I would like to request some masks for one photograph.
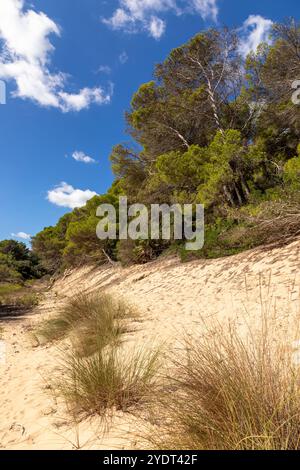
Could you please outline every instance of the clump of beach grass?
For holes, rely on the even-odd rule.
[[[174,364],[174,372],[169,380],[173,393],[166,393],[161,402],[160,410],[163,426],[150,437],[154,445],[162,449],[236,450],[295,450],[300,448],[300,370],[288,345],[285,338],[280,339],[272,327],[263,319],[264,327],[256,332],[243,335],[235,328],[230,328],[226,331],[218,326],[208,334],[196,340],[188,340],[186,347],[186,354]]]
[[[36,337],[42,337],[49,341],[58,341],[67,337],[70,341],[70,347],[68,351],[63,350],[61,366],[59,375],[64,378],[57,377],[52,380],[52,389],[56,395],[62,397],[70,414],[77,419],[94,415],[98,415],[102,418],[107,418],[116,411],[128,412],[147,402],[153,394],[156,382],[156,373],[158,369],[159,352],[144,348],[140,349],[123,347],[121,338],[132,329],[132,322],[139,318],[135,310],[122,301],[113,299],[110,295],[101,293],[86,294],[82,293],[69,300],[56,316],[43,323],[36,332]]]
[[[79,356],[88,356],[114,341],[118,341],[123,333],[126,332],[126,319],[135,318],[137,314],[132,309],[123,302],[115,300],[108,294],[92,293],[81,293],[69,299],[57,315],[43,322],[37,329],[35,333],[37,337],[42,339],[47,342],[52,342],[61,340],[68,336],[70,337],[74,348]]]
[[[115,342],[106,348],[98,350],[94,355],[84,358],[79,358],[76,354],[72,353],[65,359],[63,371],[64,379],[57,384],[57,388],[72,412],[79,416],[90,416],[96,414],[104,418],[117,411],[128,412],[142,404],[145,405],[153,394],[155,386],[155,378],[158,368],[159,353],[143,350],[137,350],[125,355],[119,349]]]

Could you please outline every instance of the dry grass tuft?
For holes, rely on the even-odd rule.
[[[82,294],[75,297],[68,302],[56,317],[45,322],[41,325],[36,333],[36,337],[42,337],[49,341],[57,341],[67,337],[71,340],[71,349],[69,353],[63,350],[60,374],[63,378],[54,379],[52,385],[53,392],[63,398],[69,413],[78,419],[96,414],[103,418],[112,417],[114,410],[126,412],[134,409],[141,404],[146,404],[155,387],[155,377],[158,367],[158,351],[136,350],[131,353],[125,353],[121,343],[122,336],[129,331],[130,324],[129,320],[138,320],[137,314],[123,302],[116,302],[109,295],[97,294]]]
[[[123,356],[114,344],[87,358],[79,358],[73,353],[64,362],[64,380],[58,384],[58,389],[68,405],[68,409],[79,416],[86,416],[97,414],[104,418],[116,411],[127,412],[142,404],[146,404],[152,395],[155,384],[155,377],[158,367],[158,352],[135,351],[129,356]]]
[[[170,393],[162,400],[164,421],[159,442],[153,436],[149,438],[158,448],[217,450],[293,450],[300,448],[300,369],[293,361],[291,349],[285,346],[284,341],[275,340],[267,323],[264,323],[264,327],[254,335],[250,334],[243,337],[234,329],[230,329],[227,333],[218,328],[209,335],[197,341],[188,342],[186,349],[186,357],[175,364],[175,378],[169,380],[176,392]]]
[[[126,319],[137,317],[134,311],[122,302],[113,300],[109,295],[95,293],[91,294],[86,294],[82,293],[69,300],[56,317],[50,319],[41,324],[35,332],[37,337],[50,342],[61,340],[67,336],[70,336],[74,349],[78,356],[82,357],[91,355],[112,342],[119,340],[121,335],[126,331]]]

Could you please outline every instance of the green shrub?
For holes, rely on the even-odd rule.
[[[17,284],[0,284],[0,297],[3,296],[7,296],[11,294],[13,294],[21,290],[22,290],[23,287],[21,285]]]
[[[154,260],[158,258],[169,245],[169,242],[165,241],[155,240],[123,240],[118,243],[117,248],[117,257],[120,262],[124,265],[141,264],[145,264]]]
[[[24,289],[24,287],[16,285],[8,285],[6,286],[0,286],[0,305],[7,305],[24,308],[25,309],[31,309],[39,304],[39,297],[36,293],[28,292],[28,289]]]
[[[284,180],[286,184],[290,186],[293,190],[297,190],[296,191],[300,189],[300,154],[299,156],[289,160],[285,165],[284,168]]]
[[[39,298],[37,294],[33,293],[28,293],[16,298],[14,304],[15,302],[15,305],[29,309],[38,306],[39,302]]]

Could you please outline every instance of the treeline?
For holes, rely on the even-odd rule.
[[[129,134],[137,144],[129,146],[121,144],[114,148],[111,156],[112,166],[116,179],[108,194],[94,198],[84,207],[64,216],[55,227],[47,228],[32,239],[34,252],[39,255],[47,269],[53,272],[61,268],[89,262],[104,262],[109,258],[126,262],[146,262],[158,256],[166,250],[174,250],[187,257],[183,244],[154,241],[99,241],[96,236],[96,208],[101,203],[118,204],[119,195],[126,195],[131,203],[204,203],[206,208],[206,246],[196,255],[210,257],[230,254],[264,243],[294,236],[300,229],[300,106],[292,101],[293,83],[300,78],[300,24],[291,18],[286,23],[274,25],[269,44],[261,44],[256,52],[243,59],[239,39],[236,31],[211,29],[199,34],[187,43],[171,52],[164,62],[156,67],[153,81],[142,85],[133,97],[130,110],[126,113],[126,122]]]
[[[29,250],[25,244],[12,240],[5,240],[0,242],[0,284],[15,284],[21,285],[26,281],[42,277],[46,273],[45,268],[41,265],[37,255]]]

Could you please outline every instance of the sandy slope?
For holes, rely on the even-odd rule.
[[[49,315],[53,315],[60,304],[68,297],[79,291],[107,290],[116,296],[124,297],[141,312],[142,317],[137,329],[128,336],[128,345],[145,345],[163,344],[167,351],[179,348],[184,334],[198,334],[204,330],[204,324],[217,320],[223,322],[234,319],[243,331],[247,322],[251,324],[258,322],[262,308],[277,312],[280,332],[286,335],[286,319],[299,316],[300,240],[287,246],[266,251],[258,249],[229,258],[209,261],[197,261],[183,265],[174,259],[160,261],[144,266],[138,266],[125,269],[109,266],[100,269],[84,268],[73,272],[58,281],[46,295],[43,304],[30,316],[0,323],[5,329],[3,336],[7,345],[7,359],[5,367],[0,365],[0,447],[6,449],[67,449],[76,447],[85,448],[131,448],[139,445],[135,432],[141,425],[130,415],[116,416],[113,428],[104,439],[102,429],[96,418],[76,425],[66,413],[63,404],[58,402],[51,396],[50,379],[60,372],[60,353],[55,346],[47,347],[36,346],[29,333],[36,322]]]

